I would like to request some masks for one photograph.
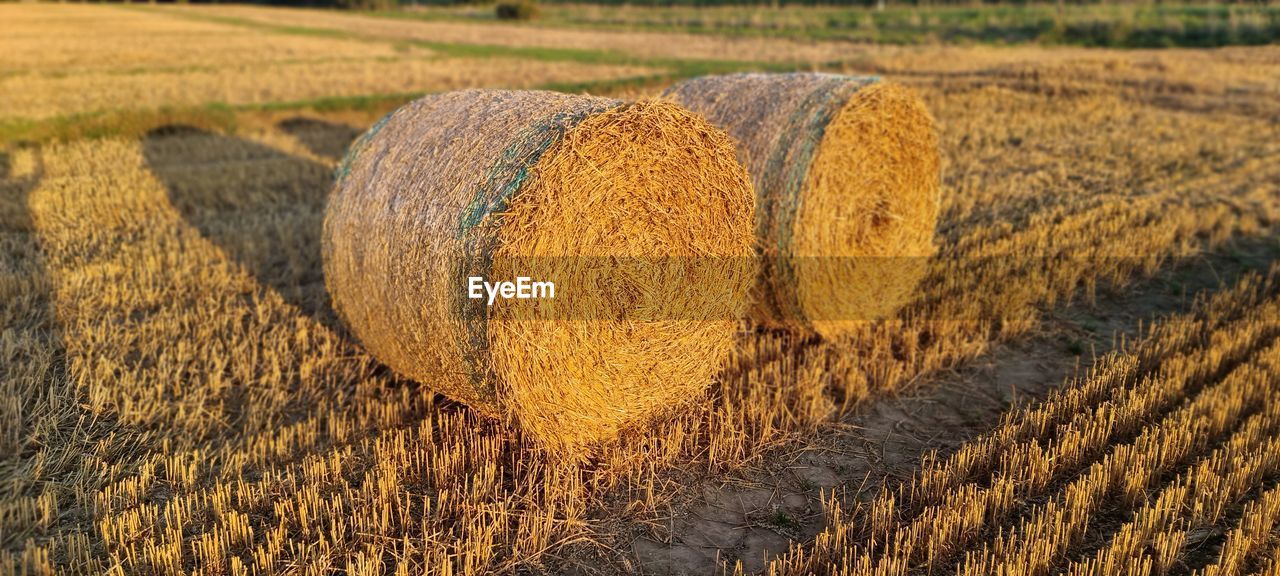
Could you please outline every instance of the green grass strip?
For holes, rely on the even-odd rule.
[[[727,60],[699,60],[664,58],[643,58],[611,50],[601,50],[528,46],[518,47],[484,44],[448,43],[414,39],[392,38],[360,34],[336,29],[278,25],[244,18],[176,11],[140,6],[122,6],[122,7],[182,18],[262,30],[270,33],[313,36],[426,48],[444,56],[464,58],[511,58],[550,62],[571,62],[584,64],[630,66],[669,69],[683,76],[734,72],[748,69],[764,71],[791,69],[786,65],[753,61]]]

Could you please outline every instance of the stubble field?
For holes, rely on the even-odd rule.
[[[0,573],[26,574],[563,574],[1108,574],[1275,574],[1280,568],[1280,310],[1280,48],[1140,51],[1040,47],[876,46],[833,41],[430,21],[268,8],[2,5],[0,14],[0,147],[0,485]],[[378,365],[340,327],[325,294],[318,239],[332,171],[350,141],[383,113],[418,94],[463,87],[540,87],[631,97],[656,94],[676,79],[700,73],[794,68],[877,74],[915,87],[937,119],[945,162],[940,248],[917,298],[896,316],[837,343],[744,328],[735,356],[698,406],[586,463],[556,461],[501,424],[489,422]]]

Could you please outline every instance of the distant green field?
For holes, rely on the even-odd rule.
[[[663,6],[551,3],[542,6],[540,23],[548,26],[607,27],[736,35],[759,35],[901,44],[938,42],[1011,44],[1028,42],[1121,48],[1208,47],[1270,44],[1280,40],[1280,5],[1068,5],[1061,8],[1051,4],[971,6],[894,6],[892,2],[883,10],[865,7]],[[439,7],[410,5],[408,11],[383,13],[400,17],[465,20],[494,18],[492,6]]]

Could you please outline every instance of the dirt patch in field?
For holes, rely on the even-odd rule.
[[[748,573],[762,570],[767,558],[785,551],[792,540],[805,541],[814,537],[824,526],[821,495],[836,490],[848,499],[873,496],[883,484],[909,480],[924,453],[934,449],[945,452],[993,426],[1010,407],[1038,398],[1087,365],[1058,335],[1047,334],[1000,347],[964,368],[944,374],[911,391],[872,402],[856,415],[827,429],[804,448],[771,461],[762,468],[724,485],[703,485],[699,497],[686,504],[689,508],[675,513],[667,543],[650,536],[636,537],[631,546],[643,574],[707,574],[716,572],[721,562],[740,560]]]

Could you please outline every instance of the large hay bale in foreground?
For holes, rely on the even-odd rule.
[[[752,257],[754,197],[745,170],[737,163],[730,138],[698,116],[667,102],[630,102],[546,92],[462,91],[425,97],[395,111],[358,140],[342,164],[326,216],[323,243],[326,279],[336,310],[368,351],[394,369],[484,413],[513,420],[542,446],[562,454],[582,456],[593,447],[701,395],[729,350],[738,318],[745,314],[756,266]],[[497,281],[524,276],[555,281],[555,299],[486,302],[468,297],[471,275]]]
[[[760,322],[807,326],[828,338],[853,330],[860,322],[890,315],[909,298],[923,275],[927,258],[934,253],[933,236],[939,209],[939,158],[933,121],[923,104],[909,89],[874,78],[812,73],[744,74],[694,78],[668,89],[664,96],[706,117],[736,138],[739,158],[750,172],[757,194],[757,235],[763,258],[754,316]]]

